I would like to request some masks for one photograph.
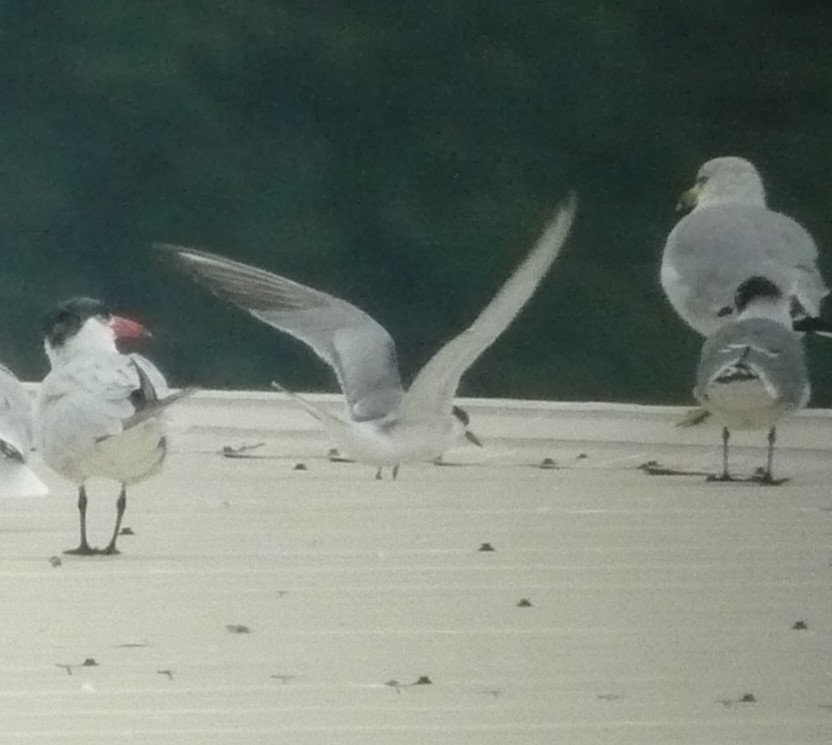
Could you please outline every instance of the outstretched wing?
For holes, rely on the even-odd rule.
[[[275,274],[211,253],[184,247],[165,244],[156,246],[179,267],[218,296],[238,306],[259,320],[304,342],[323,360],[334,369],[346,398],[353,420],[364,420],[382,417],[398,404],[403,394],[393,339],[383,327],[362,310],[345,301]]]
[[[573,194],[562,204],[529,255],[514,272],[470,327],[440,349],[420,371],[405,395],[399,410],[402,416],[419,416],[435,414],[450,414],[461,377],[470,366],[503,332],[530,298],[558,254],[569,233],[578,202]]]

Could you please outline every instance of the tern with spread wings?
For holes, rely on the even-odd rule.
[[[566,240],[574,217],[577,202],[573,196],[560,206],[536,245],[471,326],[440,349],[419,372],[406,392],[400,379],[395,344],[389,333],[374,319],[350,303],[288,279],[218,255],[186,247],[164,244],[157,247],[176,265],[220,297],[242,308],[255,318],[301,340],[334,369],[347,402],[349,418],[338,417],[295,395],[304,408],[325,426],[341,449],[358,461],[378,467],[377,479],[383,467],[392,467],[394,479],[401,464],[435,460],[462,437],[478,442],[468,428],[468,415],[453,403],[462,375],[502,333],[533,294]]]
[[[101,301],[88,298],[74,298],[56,306],[44,320],[44,346],[52,368],[40,386],[35,415],[37,440],[45,462],[55,471],[78,485],[78,505],[80,520],[80,542],[78,547],[65,552],[78,555],[117,554],[116,544],[126,506],[127,486],[144,480],[159,470],[168,450],[164,412],[167,407],[194,389],[187,389],[171,394],[162,373],[148,360],[139,354],[122,354],[116,347],[116,338],[136,338],[149,334],[141,324],[112,314]],[[121,483],[115,527],[110,541],[102,551],[88,544],[86,526],[87,492],[85,482],[94,477],[109,478]]]

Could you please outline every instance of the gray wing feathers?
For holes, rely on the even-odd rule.
[[[810,388],[804,350],[799,336],[788,328],[768,319],[748,319],[726,325],[704,343],[698,368],[695,394],[698,400],[704,401],[708,387],[716,376],[726,367],[737,363],[742,359],[749,368],[759,371],[776,393],[776,398],[788,409],[800,408],[807,403],[810,393]]]
[[[530,298],[554,261],[567,237],[573,221],[577,203],[576,196],[572,195],[561,205],[531,252],[510,277],[470,327],[440,349],[419,372],[403,399],[400,411],[403,415],[422,415],[430,413],[450,414],[453,402],[461,377],[470,366],[503,332]]]
[[[689,303],[698,307],[701,313],[714,313],[733,304],[733,294],[739,284],[753,274],[762,274],[779,284],[785,293],[794,295],[810,315],[818,315],[821,300],[829,292],[817,268],[817,247],[808,232],[794,220],[783,214],[750,205],[726,204],[696,210],[680,220],[669,236],[665,251],[665,261],[674,267],[689,292]]]
[[[131,393],[131,401],[134,407],[134,413],[122,422],[122,429],[126,430],[148,419],[158,416],[172,404],[183,398],[191,395],[197,391],[197,387],[190,387],[171,393],[166,380],[160,371],[150,360],[134,352],[128,356],[138,373],[139,387]]]
[[[170,394],[147,405],[124,421],[122,426],[124,430],[128,429],[149,419],[158,416],[170,406],[178,401],[195,393],[199,390],[197,387],[187,387]]]
[[[101,439],[123,432],[123,422],[136,412],[130,399],[131,395],[140,385],[138,373],[128,357],[113,352],[87,357],[79,357],[60,367],[54,369],[42,382],[38,394],[35,411],[36,439],[46,461],[61,473],[74,473],[74,465],[88,454]]]
[[[394,341],[383,327],[362,310],[345,301],[288,279],[211,253],[178,246],[165,245],[158,247],[180,267],[218,296],[242,308],[259,320],[302,341],[335,371],[353,417],[358,420],[382,417],[397,404],[402,394]]]
[[[127,355],[133,364],[137,368],[139,373],[141,386],[152,389],[152,397],[159,399],[166,397],[170,391],[166,379],[159,369],[147,358],[137,353],[132,353]]]

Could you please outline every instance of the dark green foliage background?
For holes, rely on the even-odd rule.
[[[672,207],[702,161],[716,155],[741,154],[757,163],[767,180],[771,205],[798,218],[819,241],[828,278],[832,240],[832,51],[828,40],[832,10],[820,2],[741,0],[686,2],[527,0],[357,1],[350,2],[58,0],[0,3],[0,236],[4,314],[0,335],[3,359],[25,379],[40,378],[47,368],[39,342],[38,319],[48,305],[76,292],[97,296],[151,326],[157,338],[148,351],[179,385],[264,388],[274,376],[297,390],[334,389],[331,374],[309,351],[223,304],[158,262],[149,245],[156,240],[218,250],[348,298],[378,318],[397,339],[406,378],[441,344],[467,325],[526,251],[558,200],[573,186],[581,197],[579,220],[560,260],[522,316],[467,375],[461,393],[471,395],[688,403],[700,339],[673,316],[657,285],[658,261],[664,238],[676,219]],[[832,344],[809,341],[816,404],[830,405]]]

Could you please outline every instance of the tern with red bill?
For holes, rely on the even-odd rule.
[[[147,359],[137,353],[123,354],[116,347],[116,339],[137,338],[150,335],[140,323],[112,314],[101,301],[80,297],[60,303],[47,314],[43,325],[44,345],[52,370],[42,382],[35,408],[36,438],[45,462],[59,474],[78,485],[78,506],[80,517],[80,544],[66,553],[85,555],[118,553],[116,545],[126,504],[127,486],[144,480],[159,470],[167,452],[165,412],[169,405],[194,391],[190,388],[170,394],[163,374]],[[110,541],[103,550],[91,548],[86,532],[87,480],[97,477],[113,479],[121,483],[115,527]]]
[[[395,343],[389,333],[369,315],[348,302],[280,276],[212,253],[179,246],[165,245],[157,246],[171,261],[217,295],[237,305],[257,319],[304,342],[335,371],[347,402],[348,417],[336,416],[295,395],[300,404],[327,428],[341,449],[360,462],[378,467],[377,479],[383,467],[392,467],[394,479],[401,464],[434,460],[463,437],[479,443],[468,428],[468,415],[453,403],[462,375],[493,342],[500,336],[530,298],[558,254],[569,233],[576,207],[575,197],[570,197],[558,210],[533,249],[471,325],[444,346],[422,367],[407,391],[403,388],[397,363]]]

